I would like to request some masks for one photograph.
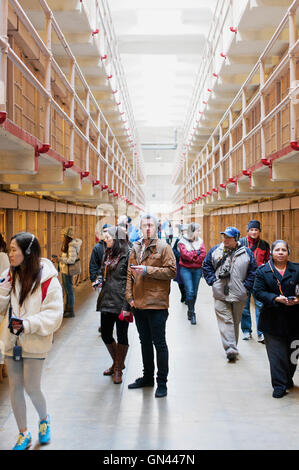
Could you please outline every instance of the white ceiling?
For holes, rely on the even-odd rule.
[[[174,146],[174,129],[177,129],[179,139],[194,85],[201,58],[213,13],[217,0],[150,0],[109,0],[114,29],[118,40],[119,50],[125,73],[140,143],[170,144]],[[145,165],[145,176],[154,174],[161,175],[172,175],[177,149],[167,150],[157,149],[143,150]],[[156,191],[156,201],[160,198]],[[159,162],[162,166],[159,170]],[[154,165],[150,166],[151,161]]]

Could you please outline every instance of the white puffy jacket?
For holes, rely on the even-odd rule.
[[[21,307],[19,305],[20,283],[17,278],[15,292],[4,288],[0,286],[0,340],[4,346],[5,354],[11,356],[13,348],[18,338],[18,342],[22,347],[23,357],[46,357],[46,354],[51,348],[53,340],[53,333],[60,327],[63,316],[63,300],[62,289],[57,277],[58,273],[51,261],[42,257],[41,262],[42,269],[41,284],[51,278],[44,300],[42,302],[42,290],[40,285],[36,291],[27,296]],[[8,328],[8,309],[10,299],[12,308],[13,315],[23,318],[24,332],[18,337],[11,333]],[[7,277],[8,269],[1,274],[1,277]]]

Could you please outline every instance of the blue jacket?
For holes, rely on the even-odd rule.
[[[226,279],[219,279],[219,272],[220,268],[219,263],[223,256],[224,245],[221,243],[210,249],[203,263],[203,275],[208,285],[212,286],[214,299],[230,302],[246,301],[248,292],[252,290],[257,266],[254,256],[250,249],[239,245],[232,258],[230,273],[230,277]],[[225,295],[225,286],[229,287],[229,293]]]
[[[105,250],[105,245],[104,241],[100,240],[94,247],[90,258],[89,267],[90,281],[93,282],[96,280],[98,275],[100,274],[103,255]]]
[[[289,338],[299,339],[299,305],[289,306],[277,302],[273,299],[281,295],[277,279],[280,281],[282,293],[286,297],[295,295],[295,287],[299,282],[299,263],[288,262],[283,278],[275,268],[272,260],[270,260],[271,266],[268,263],[259,267],[256,274],[253,291],[254,297],[263,303],[259,319],[258,329],[263,332],[275,336]]]
[[[141,234],[137,227],[136,227],[133,225],[131,225],[128,230],[128,237],[130,242],[133,243],[137,241],[141,238]]]

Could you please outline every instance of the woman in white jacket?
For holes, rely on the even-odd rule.
[[[70,265],[74,265],[79,256],[82,240],[78,238],[74,238],[74,231],[73,227],[68,227],[62,230],[63,241],[61,249],[62,253],[60,257],[53,260],[54,261],[59,261],[59,270],[62,275],[62,281],[65,297],[64,318],[74,317],[74,301],[75,301],[73,285],[73,275],[70,275],[69,268]]]
[[[26,408],[24,389],[28,393],[39,415],[39,440],[42,445],[50,441],[50,422],[45,399],[40,387],[43,366],[47,353],[51,348],[53,340],[53,334],[61,324],[63,312],[63,305],[62,290],[57,277],[57,272],[51,261],[40,257],[41,253],[39,242],[33,234],[26,232],[21,232],[12,237],[9,252],[10,268],[6,269],[0,276],[2,281],[0,285],[0,318],[1,324],[0,342],[3,346],[8,371],[11,403],[14,414],[19,430],[19,435],[14,450],[26,450],[31,444],[32,438],[27,429]]]

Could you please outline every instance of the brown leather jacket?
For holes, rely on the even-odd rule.
[[[140,259],[143,240],[134,243],[129,260],[127,275],[126,298],[129,303],[133,300],[137,309],[145,310],[148,309],[167,309],[169,305],[170,281],[176,277],[176,261],[171,247],[165,242],[159,239],[154,239],[144,251],[142,259]],[[147,266],[147,271],[145,275],[137,273],[129,266],[132,265],[142,265]]]

